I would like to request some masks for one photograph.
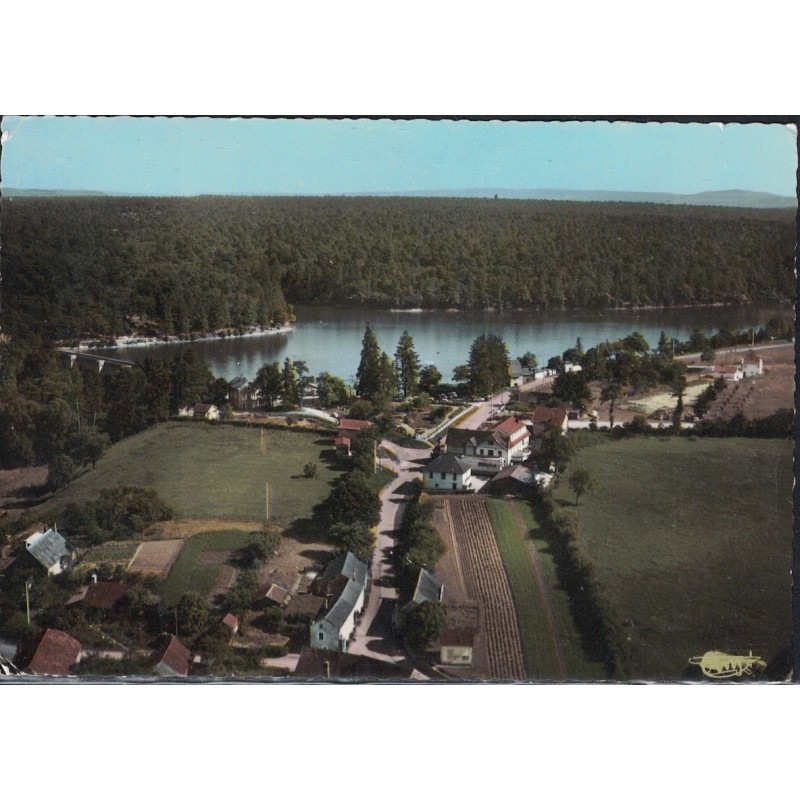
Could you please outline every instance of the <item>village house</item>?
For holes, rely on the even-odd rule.
[[[163,646],[153,654],[150,661],[154,673],[160,677],[187,677],[191,668],[192,660],[191,651],[173,634],[167,644]]]
[[[372,425],[371,421],[346,418],[341,418],[338,423],[337,434],[335,440],[336,449],[338,454],[347,455],[348,457],[352,455],[352,445],[361,433]]]
[[[26,552],[47,571],[48,575],[57,575],[69,569],[75,558],[75,553],[64,537],[59,534],[55,526],[42,532],[35,533],[25,539]]]
[[[447,453],[438,456],[424,467],[424,486],[427,491],[472,491],[472,466],[465,461],[451,454]]]
[[[217,405],[201,403],[197,403],[193,408],[193,418],[203,418],[210,421],[220,420],[220,411]]]
[[[510,359],[509,366],[511,381],[510,385],[513,387],[519,387],[530,381],[535,379],[536,374],[534,369],[524,366],[519,359]]]
[[[569,417],[567,409],[560,407],[551,407],[540,405],[535,408],[531,416],[530,423],[531,429],[534,435],[540,435],[549,427],[561,428],[562,433],[566,433],[568,429],[568,423]]]
[[[260,404],[261,396],[260,390],[253,383],[243,376],[239,376],[228,384],[228,398],[233,408],[238,411],[249,411],[254,409]]]
[[[114,610],[121,599],[126,596],[133,586],[133,584],[105,581],[97,581],[95,575],[92,583],[84,587],[75,595],[68,600],[67,605],[72,605],[76,603],[81,603],[87,608],[103,611],[109,611]]]
[[[24,667],[24,671],[41,676],[50,676],[69,675],[71,669],[79,660],[82,647],[78,641],[64,631],[48,628],[43,633],[36,644],[32,656]]]
[[[356,620],[364,605],[369,575],[368,565],[358,559],[352,553],[348,552],[339,555],[330,562],[317,583],[317,591],[327,598],[327,607],[311,626],[310,643],[312,648],[325,650],[346,651],[349,640],[355,630]]]
[[[440,661],[443,665],[458,666],[468,666],[473,664],[474,633],[468,629],[457,629],[445,629],[440,636]]]
[[[743,379],[744,374],[740,366],[736,365],[715,365],[712,369],[712,374],[716,377],[722,377],[729,382],[737,382]]]
[[[448,430],[445,441],[446,454],[454,455],[471,466],[474,474],[494,474],[513,461],[522,461],[530,454],[529,449],[530,434],[525,423],[517,417],[508,417],[487,429],[482,430],[452,429]]]

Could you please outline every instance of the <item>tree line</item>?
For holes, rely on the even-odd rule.
[[[292,303],[472,309],[603,307],[787,300],[794,296],[795,221],[792,211],[630,204],[435,198],[284,198],[257,197],[143,198],[18,198],[3,198],[4,330],[61,339],[83,336],[116,336],[132,332],[178,334],[281,323],[292,318]]]

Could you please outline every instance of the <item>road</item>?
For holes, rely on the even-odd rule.
[[[739,345],[731,347],[721,347],[716,352],[719,357],[726,354],[737,355],[742,355],[751,352],[775,349],[789,347],[795,348],[795,343],[793,342],[780,342],[767,344],[749,345]],[[700,359],[702,354],[699,352],[676,355],[675,359],[685,360]]]
[[[395,544],[396,531],[402,520],[410,483],[421,476],[421,464],[428,460],[431,451],[401,447],[384,439],[380,447],[398,455],[399,462],[386,458],[380,460],[381,465],[395,471],[396,477],[381,492],[381,515],[377,530],[377,541],[371,569],[371,589],[369,598],[355,631],[354,637],[348,646],[348,652],[393,662],[405,659],[405,652],[385,637],[391,630],[386,614],[393,608],[398,596],[390,553]]]

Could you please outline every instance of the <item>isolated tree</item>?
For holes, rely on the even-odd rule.
[[[352,523],[337,523],[329,528],[329,537],[336,547],[343,552],[349,551],[359,559],[367,563],[371,560],[375,546],[375,536],[371,528],[363,522],[356,522]]]
[[[437,602],[426,601],[406,608],[401,615],[401,632],[408,645],[415,649],[420,649],[425,647],[431,642],[439,638],[445,627],[447,620],[447,607]]]
[[[69,446],[69,454],[75,462],[84,466],[90,462],[93,469],[110,444],[109,434],[99,432],[96,428],[87,428],[70,437]]]
[[[609,403],[609,420],[610,428],[613,429],[615,418],[615,409],[617,400],[623,395],[623,387],[617,380],[612,380],[604,385],[601,391],[600,400],[604,403]]]
[[[371,400],[380,394],[381,388],[381,351],[375,334],[368,324],[363,337],[360,361],[356,375],[355,390],[357,395],[366,399]]]
[[[593,485],[592,479],[588,470],[583,467],[576,467],[569,476],[568,481],[570,486],[575,494],[576,499],[575,504],[577,507],[580,497],[592,489]]]
[[[414,348],[413,339],[406,329],[400,337],[395,354],[395,366],[399,381],[399,385],[405,399],[417,393],[419,384],[420,366],[419,356]]]
[[[686,379],[684,374],[681,372],[673,378],[670,384],[673,396],[677,397],[675,409],[673,413],[673,426],[676,430],[680,430],[681,426],[681,421],[684,409],[684,396],[686,389]]]
[[[538,366],[539,362],[537,356],[533,352],[528,351],[523,355],[518,358],[523,367],[533,370]]]
[[[424,366],[420,371],[419,380],[419,387],[430,395],[434,395],[443,377],[441,373],[433,364]]]
[[[666,332],[662,329],[657,348],[657,353],[664,355],[672,355],[673,349],[673,342],[672,338],[667,336]]]
[[[200,594],[195,591],[191,591],[182,595],[176,607],[179,634],[193,636],[201,632],[208,624],[208,608]]]
[[[304,465],[303,470],[303,474],[305,478],[313,478],[317,475],[318,467],[317,462],[309,461]]]
[[[64,488],[75,478],[77,470],[73,461],[67,454],[61,454],[56,456],[50,463],[48,471],[47,484],[50,489],[55,491]]]
[[[510,381],[510,362],[508,349],[502,337],[495,334],[483,334],[474,340],[470,348],[468,364],[457,366],[453,372],[453,379],[458,382],[467,382],[471,393],[479,395],[488,395],[509,385]]]
[[[270,364],[264,364],[258,371],[254,381],[255,386],[261,393],[266,403],[267,407],[271,410],[275,402],[282,392],[283,388],[283,383],[281,371],[278,363],[274,362]]]

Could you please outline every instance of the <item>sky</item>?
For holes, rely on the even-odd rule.
[[[211,194],[336,195],[492,188],[511,189],[552,189],[688,193],[732,189],[767,192],[787,196],[796,195],[797,137],[796,128],[777,123],[708,123],[558,122],[354,119],[290,119],[79,117],[3,117],[2,126],[1,182],[5,188],[87,191],[157,196]]]

